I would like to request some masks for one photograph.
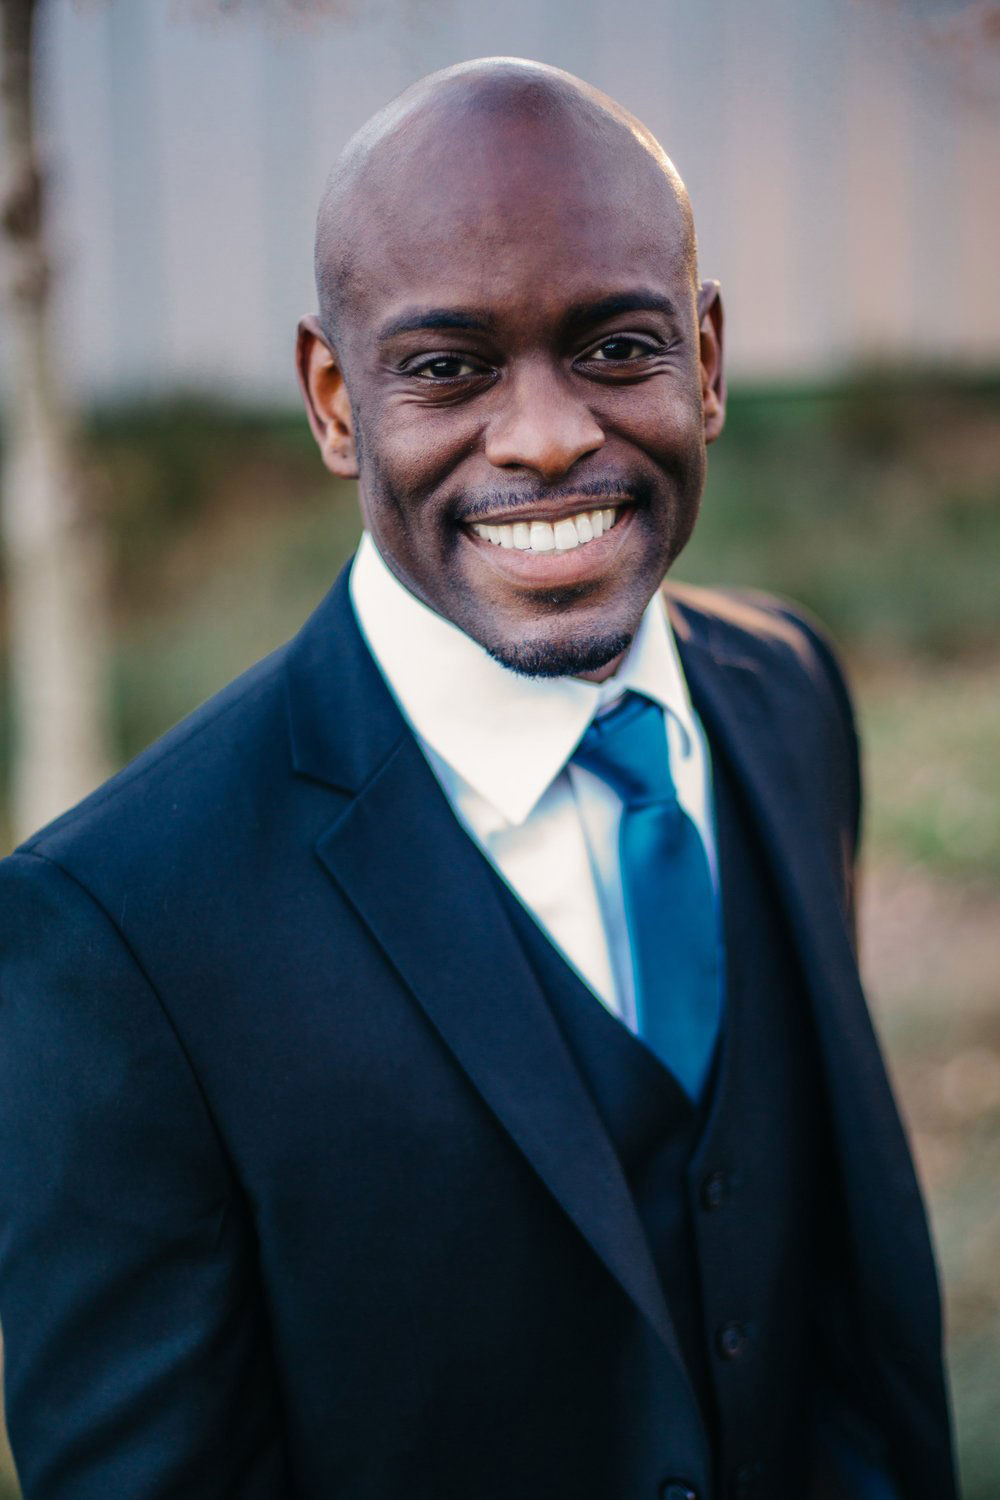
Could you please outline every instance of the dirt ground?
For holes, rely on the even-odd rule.
[[[920,870],[881,864],[867,873],[862,904],[863,962],[870,1002],[883,1035],[897,1092],[910,1132],[931,1215],[945,1292],[946,1324],[957,1429],[966,1500],[994,1500],[1000,1493],[1000,1056],[1000,888],[985,884],[963,886]]]

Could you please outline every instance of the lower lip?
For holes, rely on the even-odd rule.
[[[464,529],[462,535],[477,551],[485,562],[503,576],[520,584],[546,589],[589,581],[613,564],[632,526],[635,508],[630,506],[621,510],[614,525],[600,537],[566,550],[534,551],[503,547]]]

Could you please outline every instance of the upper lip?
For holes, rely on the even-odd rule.
[[[623,494],[618,496],[564,496],[547,501],[536,501],[519,505],[515,504],[500,511],[469,515],[462,518],[461,524],[469,526],[476,525],[499,525],[540,520],[555,521],[584,513],[608,509],[619,509],[634,502],[632,496]]]

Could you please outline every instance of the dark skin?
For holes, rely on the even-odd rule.
[[[298,370],[312,428],[327,467],[339,477],[359,477],[363,518],[388,566],[412,592],[515,670],[603,678],[616,668],[653,593],[693,531],[704,481],[706,444],[721,432],[724,414],[721,305],[715,283],[695,285],[689,223],[674,179],[627,127],[557,78],[550,108],[541,108],[520,74],[485,64],[427,90],[398,126],[374,144],[336,210],[343,284],[334,343],[316,317],[299,325]],[[529,551],[495,545],[473,526],[560,519],[613,510],[616,522],[604,535],[570,550]]]

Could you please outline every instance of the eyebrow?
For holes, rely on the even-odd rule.
[[[649,311],[660,312],[669,317],[676,317],[677,309],[675,303],[665,295],[642,288],[607,296],[596,301],[578,303],[570,309],[567,318],[568,324],[595,323],[629,312]]]
[[[401,334],[416,331],[428,331],[456,329],[484,332],[492,332],[493,322],[488,317],[453,308],[410,308],[381,327],[378,336],[378,342],[385,342]]]
[[[382,326],[376,340],[383,343],[405,333],[420,331],[462,330],[491,333],[495,328],[494,320],[486,314],[470,312],[459,308],[409,308]],[[676,303],[664,295],[642,287],[604,297],[595,301],[580,302],[571,307],[565,320],[568,325],[600,322],[625,313],[643,311],[659,312],[669,317],[677,316]]]

